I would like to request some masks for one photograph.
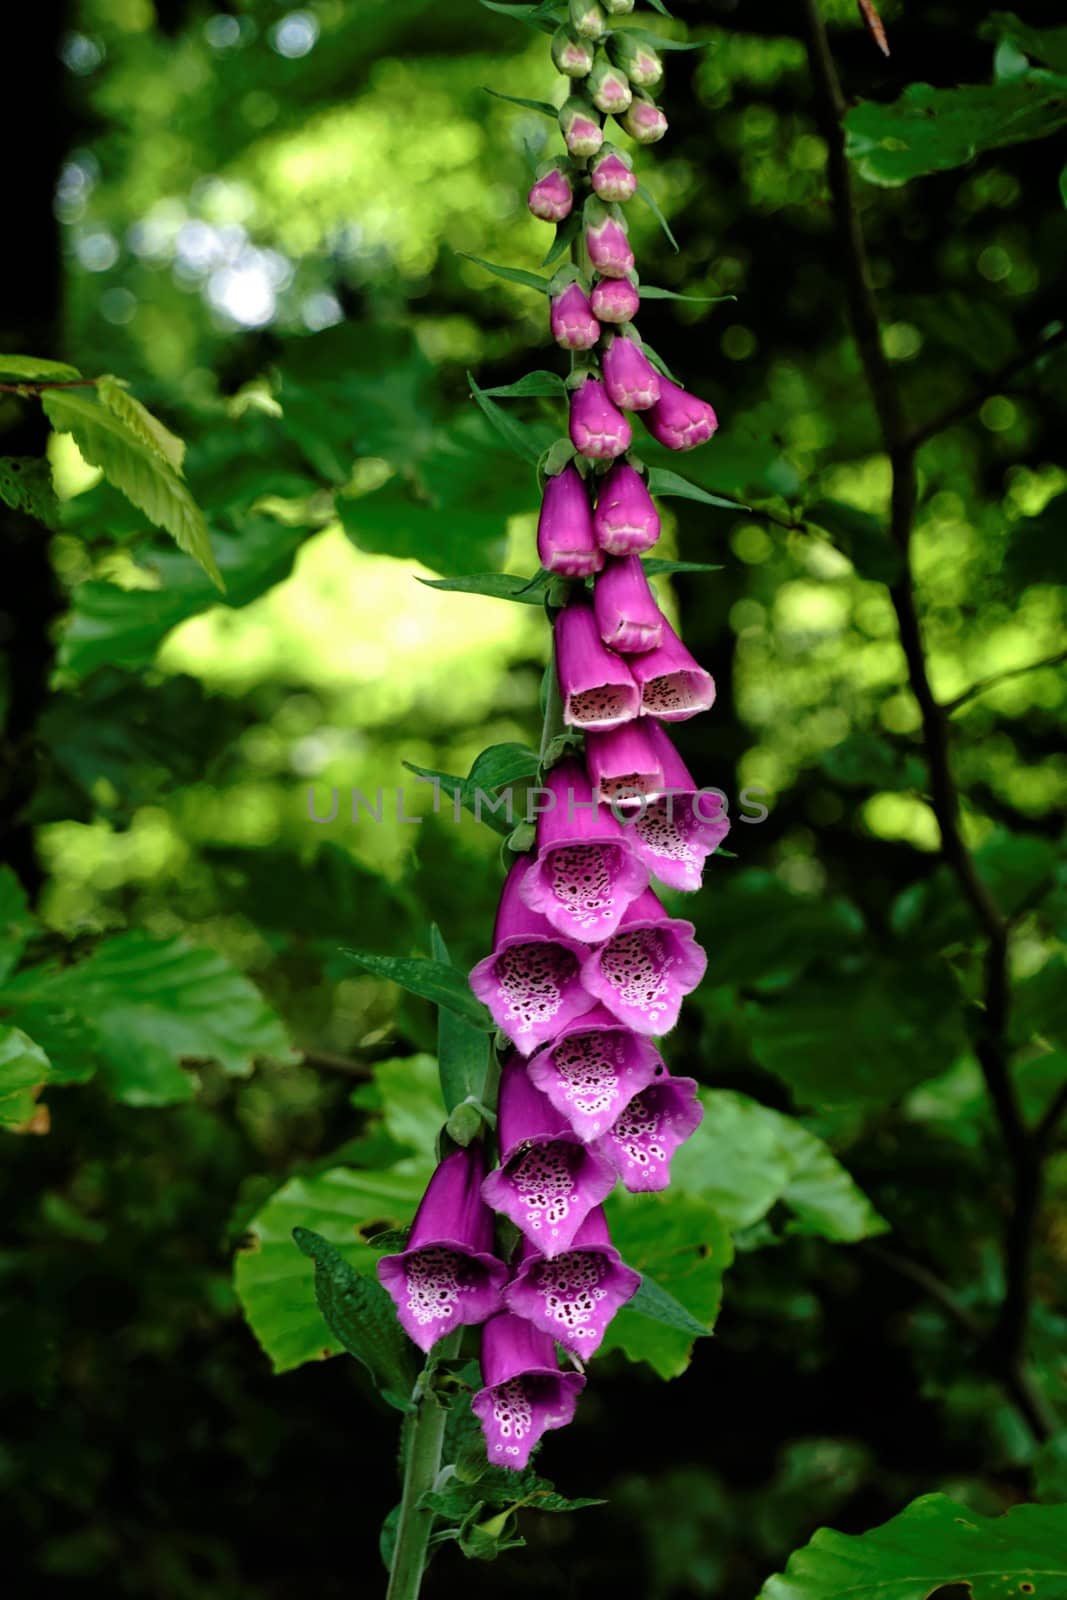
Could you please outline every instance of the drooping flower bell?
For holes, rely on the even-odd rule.
[[[605,552],[619,557],[646,552],[654,546],[660,535],[660,518],[644,481],[636,469],[627,463],[616,462],[599,484],[594,519],[594,529],[598,543]]]
[[[637,179],[629,159],[613,145],[604,142],[590,169],[591,183],[594,191],[604,203],[625,202],[636,193]]]
[[[481,1192],[486,1203],[505,1215],[549,1258],[571,1247],[575,1234],[590,1210],[604,1200],[615,1184],[615,1170],[607,1158],[578,1138],[567,1121],[531,1082],[525,1064],[515,1055],[506,1060],[501,1077],[498,1107],[498,1132],[502,1164],[484,1179]]]
[[[590,305],[599,321],[617,325],[630,322],[639,309],[640,299],[638,290],[628,278],[607,278],[599,278],[594,284],[590,297]]]
[[[632,85],[646,88],[655,87],[663,79],[664,71],[662,59],[656,50],[625,30],[618,30],[610,35],[607,45],[608,57],[626,76]]]
[[[603,112],[619,116],[631,105],[632,91],[626,73],[599,54],[588,77],[588,91],[595,105]]]
[[[590,301],[580,283],[572,281],[550,299],[550,327],[554,340],[564,349],[583,350],[592,348],[600,336],[600,325],[592,311]]]
[[[560,1372],[552,1337],[514,1314],[502,1313],[487,1323],[482,1335],[481,1368],[484,1386],[471,1398],[472,1409],[483,1427],[489,1463],[519,1471],[526,1467],[533,1449],[545,1432],[566,1426],[572,1421],[586,1378],[576,1371]]]
[[[597,543],[593,529],[593,514],[585,484],[573,464],[568,463],[559,474],[546,478],[538,524],[537,546],[540,565],[546,571],[574,578],[586,577],[600,570],[604,562],[604,554]]]
[[[611,213],[598,199],[587,201],[584,211],[584,237],[591,264],[601,276],[622,279],[634,268],[634,255],[628,239],[625,224]]]
[[[644,414],[645,425],[656,440],[667,448],[676,451],[686,451],[706,442],[718,428],[717,416],[712,406],[661,376],[659,400]]]
[[[584,1360],[596,1352],[615,1313],[636,1293],[641,1281],[640,1274],[624,1265],[617,1249],[613,1246],[602,1207],[589,1213],[570,1250],[549,1261],[526,1242],[516,1274],[505,1293],[507,1307]]]
[[[639,555],[610,558],[597,577],[594,589],[594,611],[602,641],[612,649],[622,653],[648,652],[660,645],[663,636],[664,620],[651,589]]]
[[[401,1254],[383,1257],[377,1264],[378,1278],[396,1304],[399,1319],[406,1333],[424,1352],[458,1326],[481,1323],[503,1307],[501,1292],[507,1276],[507,1267],[492,1254],[494,1217],[480,1194],[485,1171],[484,1156],[479,1142],[446,1155],[433,1174],[414,1219],[407,1247]]]
[[[714,791],[699,789],[665,731],[653,718],[642,718],[639,724],[662,768],[664,794],[649,800],[627,826],[628,837],[655,877],[671,888],[693,892],[701,887],[704,861],[716,850],[730,829],[723,798]]]
[[[542,220],[556,222],[564,220],[570,213],[573,207],[573,189],[567,173],[558,166],[553,166],[538,178],[529,191],[528,208],[532,215]]]
[[[697,1095],[697,1084],[692,1078],[665,1076],[634,1097],[625,1108],[610,1131],[598,1142],[598,1146],[613,1163],[627,1189],[633,1192],[652,1192],[667,1188],[670,1178],[670,1163],[675,1150],[691,1136],[703,1119],[703,1107]]]
[[[641,688],[641,709],[644,714],[672,722],[685,720],[711,707],[715,699],[715,681],[697,662],[664,618],[660,646],[628,659],[630,670]]]
[[[587,157],[597,154],[603,142],[603,133],[599,114],[588,100],[582,96],[572,94],[564,103],[558,113],[559,125],[570,155],[577,157]]]
[[[659,1036],[669,1031],[677,1021],[683,997],[699,985],[707,966],[705,953],[695,940],[692,922],[671,918],[650,889],[629,905],[616,934],[589,954],[583,966],[582,981],[590,992],[617,1018],[638,1033]]]
[[[560,936],[546,918],[528,908],[521,894],[522,881],[532,862],[526,857],[514,864],[505,883],[497,915],[492,954],[477,964],[470,974],[470,987],[489,1009],[495,1023],[524,1055],[555,1036],[566,1023],[590,1009],[595,1002],[580,982],[580,963],[585,948],[581,943]]]
[[[527,1068],[531,1080],[585,1143],[607,1134],[631,1099],[666,1072],[663,1061],[649,1039],[632,1031],[600,1005],[568,1025],[560,1035],[530,1058]]]
[[[618,119],[622,127],[637,143],[648,144],[656,142],[664,137],[668,127],[667,119],[662,111],[653,101],[642,94],[634,94],[630,107]]]
[[[554,626],[556,667],[565,725],[584,728],[613,728],[635,717],[639,712],[640,693],[624,661],[605,647],[601,641],[592,607],[583,601],[573,601],[557,615]]]
[[[562,935],[588,944],[602,940],[615,931],[627,906],[648,886],[648,869],[632,853],[623,829],[609,808],[598,804],[582,764],[568,760],[554,767],[546,779],[546,796],[554,802],[537,819],[537,855],[521,880],[520,893],[528,907],[542,914]]]
[[[586,377],[577,388],[571,391],[569,422],[570,437],[577,451],[591,459],[613,459],[628,449],[632,441],[632,431],[628,420],[610,401],[601,382],[591,377]]]
[[[608,335],[601,359],[602,372],[605,388],[612,402],[622,410],[645,410],[654,405],[660,396],[661,388],[660,376],[635,340],[627,337]]]
[[[570,26],[564,25],[558,28],[553,36],[550,48],[551,58],[558,71],[571,78],[586,78],[591,71],[594,60],[594,50],[589,40],[582,38]]]
[[[609,730],[588,730],[585,735],[585,752],[587,768],[596,793],[603,800],[625,811],[633,802],[639,806],[661,793],[665,786],[665,773],[656,747],[650,736],[655,727],[651,719],[641,718]],[[627,830],[632,830],[633,822],[626,821]]]

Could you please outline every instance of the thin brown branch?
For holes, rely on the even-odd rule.
[[[939,434],[978,411],[990,397],[999,393],[1012,379],[1046,354],[1064,343],[1067,338],[1067,324],[1058,324],[1053,331],[1020,352],[987,377],[982,384],[934,418],[916,428],[910,435],[908,441],[911,448],[916,451]]]
[[[943,703],[942,708],[946,715],[952,715],[975,698],[990,689],[1018,677],[1046,668],[1052,668],[1067,662],[1067,650],[1052,656],[1020,666],[1004,670],[981,679],[951,700]]]
[[[67,389],[86,387],[96,387],[100,380],[94,378],[62,381],[27,381],[19,383],[0,383],[0,392],[13,393],[32,398],[44,390]]]

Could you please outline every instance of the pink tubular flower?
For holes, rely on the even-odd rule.
[[[656,726],[650,719],[642,718],[610,730],[588,730],[585,737],[586,763],[594,788],[601,799],[618,807],[625,807],[628,802],[649,801],[665,788],[665,775],[656,746],[649,736]],[[635,825],[627,819],[626,828],[630,831]]]
[[[569,462],[558,475],[546,478],[538,524],[537,545],[540,566],[546,571],[577,578],[588,576],[600,570],[605,557],[597,544],[593,530],[592,510],[586,488],[576,468]]]
[[[528,194],[528,208],[533,215],[541,220],[557,222],[565,219],[571,212],[573,205],[573,191],[567,174],[557,167],[553,167],[535,182]]]
[[[601,278],[594,285],[589,303],[599,321],[615,324],[630,322],[639,309],[640,299],[637,288],[627,278]]]
[[[665,1076],[632,1099],[609,1132],[597,1144],[614,1164],[626,1188],[632,1192],[661,1191],[669,1185],[671,1156],[691,1135],[703,1119],[703,1107],[697,1096],[697,1083],[691,1078]]]
[[[562,348],[584,350],[595,345],[600,335],[600,326],[593,314],[589,300],[580,284],[572,282],[550,300],[550,328],[554,339]]]
[[[658,1036],[667,1033],[677,1022],[682,999],[700,983],[707,966],[705,953],[695,941],[692,923],[670,918],[651,889],[628,906],[615,935],[591,952],[582,968],[582,983],[612,1014],[636,1032]]]
[[[603,142],[603,133],[598,114],[589,101],[577,96],[571,96],[565,101],[558,114],[559,125],[569,152],[574,157],[587,157],[597,154]]]
[[[602,1207],[594,1208],[576,1235],[573,1248],[549,1261],[527,1242],[516,1274],[506,1292],[507,1307],[572,1352],[586,1359],[597,1350],[614,1315],[636,1292],[641,1280],[639,1273],[624,1265],[616,1248],[612,1244]]]
[[[493,1254],[493,1217],[480,1192],[484,1176],[484,1157],[479,1143],[447,1155],[434,1172],[414,1220],[407,1249],[399,1254],[382,1258],[377,1265],[378,1277],[394,1301],[404,1330],[423,1352],[458,1326],[483,1322],[502,1308],[501,1292],[508,1269]]]
[[[594,531],[600,547],[611,555],[624,556],[646,552],[654,546],[660,535],[660,519],[644,481],[636,470],[627,463],[616,462],[600,483],[594,515]]]
[[[710,404],[690,394],[661,375],[659,401],[645,414],[644,421],[649,431],[657,441],[669,449],[677,451],[689,450],[707,441],[718,428],[717,415]]]
[[[608,114],[620,115],[631,105],[632,93],[626,73],[601,56],[597,60],[590,73],[587,87],[594,104],[602,111]]]
[[[586,207],[585,224],[585,241],[592,266],[601,276],[622,279],[634,268],[634,256],[623,223],[611,216],[599,202],[592,202]]]
[[[641,655],[630,658],[630,669],[641,690],[641,709],[644,714],[671,722],[685,720],[711,707],[715,699],[715,681],[697,662],[664,618],[661,644]]]
[[[577,451],[591,459],[612,459],[628,449],[632,441],[632,431],[628,421],[609,399],[601,383],[594,378],[586,377],[578,388],[571,392],[569,425],[570,437]]]
[[[668,736],[653,718],[642,718],[640,724],[662,768],[664,794],[650,799],[627,828],[632,844],[657,879],[672,888],[693,892],[701,887],[704,860],[716,850],[730,829],[722,797],[711,790],[699,790]],[[591,772],[593,768],[593,754],[587,749]],[[605,740],[616,735],[601,735]]]
[[[664,620],[648,582],[639,555],[611,558],[598,576],[594,588],[594,612],[602,641],[610,648],[625,654],[651,651],[661,644]]]
[[[482,1336],[481,1367],[484,1387],[473,1396],[471,1406],[482,1425],[489,1462],[518,1471],[525,1469],[532,1451],[545,1432],[566,1426],[572,1421],[586,1378],[576,1371],[560,1372],[552,1337],[521,1318],[504,1312],[487,1323]]]
[[[540,814],[537,827],[537,855],[521,883],[520,894],[530,908],[546,917],[558,932],[587,944],[601,940],[615,931],[628,904],[648,886],[648,869],[633,855],[623,830],[610,809],[597,803],[582,764],[569,760],[552,769],[545,786],[554,803]]]
[[[469,980],[474,994],[486,1004],[496,1024],[524,1056],[556,1035],[568,1021],[590,1009],[595,1001],[581,984],[579,970],[583,944],[560,937],[545,918],[529,909],[520,893],[523,879],[531,864],[527,857],[513,865],[504,886],[496,921],[493,952],[474,967]]]
[[[662,110],[651,101],[643,96],[634,96],[630,106],[618,119],[624,130],[639,144],[650,144],[662,139],[668,128],[667,120]]]
[[[555,1040],[531,1057],[527,1069],[531,1080],[586,1144],[608,1132],[631,1099],[666,1072],[661,1057],[650,1041],[624,1026],[601,1005],[567,1026]]]
[[[645,410],[654,405],[660,396],[661,386],[660,377],[641,348],[633,339],[608,335],[601,359],[604,386],[612,402],[621,409],[634,410]]]
[[[599,198],[606,203],[627,201],[635,194],[637,185],[637,178],[627,158],[613,146],[605,143],[591,168],[590,176],[593,189]]]
[[[584,728],[614,728],[638,715],[640,695],[625,662],[605,648],[600,638],[591,606],[579,600],[570,604],[558,614],[554,625],[556,666],[565,725]]]
[[[579,1139],[566,1120],[531,1083],[524,1063],[513,1055],[503,1066],[499,1095],[498,1130],[502,1166],[488,1174],[481,1187],[485,1202],[505,1215],[549,1258],[571,1247],[574,1236],[592,1207],[601,1203],[614,1186],[615,1174],[609,1160]]]

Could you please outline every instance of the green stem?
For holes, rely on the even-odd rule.
[[[406,1418],[404,1426],[404,1477],[399,1519],[386,1600],[418,1600],[435,1513],[419,1508],[422,1495],[432,1489],[440,1469],[447,1412],[435,1399],[426,1382],[431,1366],[441,1359],[451,1359],[458,1355],[463,1330],[458,1330],[439,1344],[427,1361],[416,1390],[415,1413]]]

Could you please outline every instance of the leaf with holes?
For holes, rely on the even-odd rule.
[[[34,457],[0,457],[0,500],[12,508],[35,518],[49,528],[58,527],[60,510],[52,479],[51,468],[47,459]]]

